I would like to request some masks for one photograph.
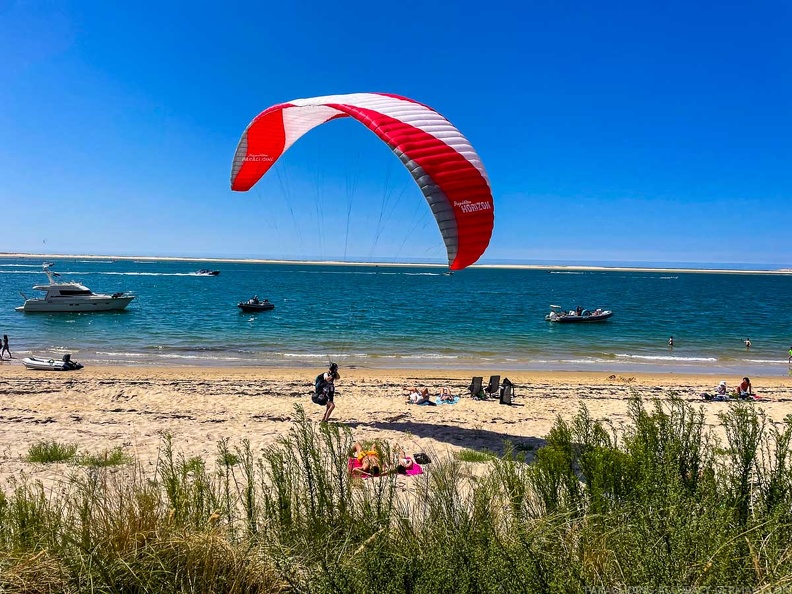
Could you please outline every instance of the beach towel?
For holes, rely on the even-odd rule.
[[[773,400],[770,398],[765,396],[761,396],[757,394],[753,394],[748,397],[743,399],[749,400],[760,401],[768,401]]]
[[[739,398],[735,395],[711,395],[707,393],[701,393],[700,397],[707,401],[714,402],[727,402],[741,400],[765,401],[769,401],[772,399],[767,397],[753,394],[748,397],[743,397]]]
[[[730,399],[728,395],[717,395],[719,394],[712,395],[708,393],[702,392],[700,395],[700,397],[707,401],[729,401]]]
[[[422,467],[417,463],[413,462],[412,466],[406,470],[405,476],[411,476],[423,474]],[[354,457],[348,458],[348,470],[351,472],[353,469],[362,467],[362,463]],[[368,475],[364,475],[361,477],[365,479],[370,478],[377,478]],[[408,455],[406,458],[411,459]]]
[[[437,396],[435,400],[436,405],[449,404],[455,404],[459,402],[460,398],[459,396],[454,396],[452,400],[449,400],[443,401],[440,396]]]

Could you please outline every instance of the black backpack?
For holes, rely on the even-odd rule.
[[[319,394],[322,392],[326,382],[324,379],[324,371],[315,377],[315,394]]]
[[[318,375],[315,380],[315,391],[311,398],[313,402],[318,405],[326,405],[330,394],[334,392],[334,387],[332,383],[324,380],[324,372]]]

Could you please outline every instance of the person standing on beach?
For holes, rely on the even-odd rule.
[[[328,421],[335,407],[334,402],[334,381],[340,378],[338,371],[338,367],[336,363],[331,362],[328,371],[320,374],[316,377],[315,384],[315,391],[312,400],[315,404],[327,406],[321,422],[323,423]]]
[[[788,363],[791,364],[792,364],[792,346],[790,346],[789,352]]]
[[[0,348],[0,358],[2,358],[5,352],[7,352],[10,360],[14,358],[11,353],[9,346],[8,340],[8,336],[7,335],[3,335],[2,346],[2,348]]]

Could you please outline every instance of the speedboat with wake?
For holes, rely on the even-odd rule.
[[[557,305],[551,305],[551,312],[544,317],[547,321],[559,323],[587,323],[603,321],[613,316],[613,312],[610,310],[597,309],[593,310],[579,308],[576,310],[571,310],[567,311]]]
[[[111,294],[101,294],[95,293],[85,286],[76,282],[67,282],[58,280],[59,274],[50,270],[51,264],[44,264],[43,269],[49,280],[49,284],[35,285],[32,289],[45,292],[44,297],[28,298],[24,293],[20,293],[25,300],[23,306],[15,307],[16,311],[29,312],[91,312],[121,310],[126,308],[136,296],[122,292]]]
[[[198,276],[217,276],[220,274],[220,270],[201,269],[191,274]]]
[[[70,354],[64,354],[61,360],[53,359],[48,359],[40,357],[27,357],[22,360],[23,365],[28,369],[52,371],[66,371],[82,369],[84,365],[71,360]]]
[[[274,309],[274,304],[267,299],[259,300],[257,296],[243,302],[240,302],[236,305],[244,312],[250,312],[265,311]]]

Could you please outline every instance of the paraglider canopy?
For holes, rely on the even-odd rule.
[[[478,155],[461,132],[435,110],[413,100],[395,95],[375,93],[358,93],[295,100],[270,107],[261,113],[248,125],[238,144],[231,171],[231,190],[247,191],[259,181],[287,149],[303,135],[317,126],[337,118],[351,117],[362,123],[387,144],[410,172],[428,202],[445,243],[450,270],[459,270],[476,262],[487,248],[491,237],[494,220],[494,203],[488,177]]]

